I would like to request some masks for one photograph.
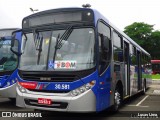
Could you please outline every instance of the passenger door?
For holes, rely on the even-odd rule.
[[[129,43],[125,42],[124,43],[124,64],[125,74],[124,72],[125,76],[125,84],[124,82],[125,86],[125,96],[131,95],[130,94],[130,71],[129,73],[130,69],[129,58]]]
[[[138,91],[142,89],[142,74],[141,61],[141,52],[137,50],[137,62],[138,74],[138,78],[137,83],[138,81],[137,85],[138,83]]]

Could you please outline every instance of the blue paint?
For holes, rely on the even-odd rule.
[[[80,87],[81,86],[94,80],[96,80],[96,84],[95,85],[92,89],[93,93],[94,92],[96,99],[96,111],[100,111],[105,109],[110,106],[110,80],[109,82],[110,78],[110,67],[109,67],[103,76],[99,77],[98,76],[98,71],[96,71],[93,73],[81,79],[77,80],[73,82],[37,82],[38,85],[36,86],[41,86],[41,85],[43,86],[42,90],[52,90],[57,91],[55,90],[60,91],[68,91],[66,90],[70,91]],[[63,89],[55,89],[55,85],[57,84],[61,84],[59,85],[66,84],[70,86],[70,89],[65,90]],[[33,82],[33,80],[24,80],[19,77],[18,76],[18,81],[21,82]],[[101,85],[98,83],[103,82],[104,82],[104,85]],[[99,89],[103,87],[105,89],[101,90],[103,89]],[[35,88],[38,89],[40,88]]]

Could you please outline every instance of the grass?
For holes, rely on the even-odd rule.
[[[152,79],[156,80],[160,80],[160,74],[154,74],[156,75],[152,75]]]

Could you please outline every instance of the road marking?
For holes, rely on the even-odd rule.
[[[138,106],[134,105],[128,105],[126,106],[136,107]],[[140,106],[140,104],[138,107],[150,107],[148,106]]]
[[[148,95],[144,97],[140,102],[136,104],[136,106],[140,106],[141,103],[142,105],[142,102],[146,100],[149,96],[150,95]]]
[[[160,94],[160,90],[154,90],[153,93],[158,94]]]
[[[131,97],[128,95],[129,96],[125,96],[124,99]]]

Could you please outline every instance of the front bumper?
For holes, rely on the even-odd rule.
[[[22,93],[17,86],[16,90],[17,92],[16,105],[19,107],[24,107],[29,108],[42,110],[57,111],[74,112],[92,112],[96,111],[96,98],[92,90],[91,89],[79,95],[74,97],[69,93],[49,93],[37,92],[27,91],[26,93]],[[40,98],[51,99],[52,103],[51,105],[42,105],[38,104],[38,98]]]
[[[0,96],[10,98],[16,98],[16,83],[12,85],[4,88],[0,88]]]

